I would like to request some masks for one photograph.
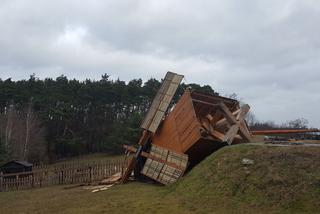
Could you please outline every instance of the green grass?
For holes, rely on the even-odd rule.
[[[248,211],[252,212],[267,213],[317,213],[320,207],[320,148],[311,147],[272,147],[240,145],[239,146],[225,147],[209,157],[196,167],[177,184],[171,187],[173,193],[177,195],[184,195],[183,199],[186,203],[195,208],[201,207],[202,211],[208,212],[217,208],[232,213],[234,209],[239,213]],[[254,165],[245,166],[241,163],[243,158],[248,158],[254,160]]]
[[[0,213],[12,214],[27,213],[62,213],[71,214],[75,213],[79,214],[86,213],[122,213],[148,213],[152,210],[153,213],[163,213],[167,212],[174,213],[191,213],[183,207],[179,207],[179,202],[173,197],[169,197],[170,200],[163,200],[163,197],[168,197],[164,188],[157,186],[139,183],[135,182],[130,184],[114,186],[107,190],[95,193],[80,187],[72,189],[66,189],[62,186],[16,192],[8,192],[0,194],[1,207],[0,208]]]
[[[52,168],[56,167],[60,167],[65,164],[74,164],[91,163],[103,161],[114,160],[125,160],[125,155],[113,155],[101,153],[97,153],[95,154],[91,154],[78,156],[70,158],[62,159],[48,165],[43,165],[46,167]],[[41,165],[38,166],[34,167],[34,170],[41,169],[44,167]]]
[[[65,186],[60,186],[14,192],[0,193],[0,213],[113,213],[128,213],[132,214],[139,213],[319,213],[320,207],[320,148],[310,147],[281,147],[238,145],[240,146],[225,147],[203,161],[176,184],[168,187],[146,184],[135,182],[124,185],[114,186],[107,190],[95,193],[80,187],[65,190]],[[254,164],[245,167],[241,161],[244,157],[254,160]]]
[[[86,162],[102,161],[107,160],[113,160],[124,159],[125,155],[113,155],[102,153],[97,153],[93,154],[89,154],[87,155],[76,156],[71,158],[61,159],[50,165],[67,164],[69,163]]]

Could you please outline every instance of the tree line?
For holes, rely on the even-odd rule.
[[[122,144],[135,144],[140,136],[139,126],[155,95],[161,84],[159,80],[152,78],[144,82],[140,79],[134,79],[127,82],[119,80],[111,80],[109,75],[103,74],[100,80],[89,80],[81,81],[74,79],[69,79],[63,75],[54,79],[48,78],[42,80],[33,75],[27,80],[14,81],[10,78],[5,80],[0,80],[0,161],[14,159],[27,160],[33,162],[50,162],[61,158],[97,152],[116,153],[123,153]],[[179,86],[173,102],[177,101],[187,87],[213,94],[214,90],[209,85],[183,84]]]
[[[69,79],[63,75],[54,79],[48,78],[42,80],[33,75],[27,80],[14,81],[10,78],[5,80],[0,80],[0,162],[13,159],[26,160],[33,162],[50,162],[59,159],[72,156],[98,152],[118,154],[123,152],[122,144],[135,144],[138,140],[141,131],[139,127],[145,114],[161,84],[159,80],[152,78],[144,82],[140,79],[134,79],[127,82],[119,80],[111,80],[109,75],[103,74],[100,80],[89,80],[81,81],[74,79]],[[279,125],[271,121],[264,122],[258,121],[253,113],[249,113],[246,119],[250,127],[255,130],[281,128],[307,128],[308,120],[301,118]],[[208,85],[189,84],[181,83],[173,100],[174,104],[187,88],[198,90],[211,94],[218,94]],[[236,93],[227,97],[238,99]]]

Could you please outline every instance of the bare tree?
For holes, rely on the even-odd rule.
[[[251,111],[250,110],[247,114],[245,120],[246,118],[246,121],[250,127],[253,126],[258,122],[256,118],[254,113]]]
[[[12,104],[10,104],[8,108],[6,108],[4,113],[5,127],[4,139],[5,145],[5,150],[9,150],[9,145],[12,139],[12,135],[14,126],[14,122],[17,118],[17,117],[16,113],[14,109],[14,105]]]
[[[29,103],[28,106],[26,116],[26,124],[25,135],[25,139],[23,149],[23,159],[26,159],[27,157],[27,152],[28,146],[30,139],[30,133],[32,122],[34,115],[32,109],[32,104],[33,98],[31,98]]]
[[[27,107],[25,111],[25,115],[23,119],[25,125],[24,126],[24,133],[21,134],[24,136],[23,144],[22,141],[20,145],[24,145],[23,146],[22,158],[25,160],[40,161],[44,159],[46,155],[46,151],[45,130],[43,127],[43,125],[37,116],[33,109],[33,98],[31,98]]]
[[[1,113],[0,122],[1,127],[0,132],[1,138],[3,139],[4,143],[4,150],[8,157],[16,158],[19,157],[20,150],[19,150],[17,146],[18,138],[21,137],[17,132],[21,131],[21,122],[19,118],[19,116],[15,108],[15,106],[13,103],[8,106],[10,107],[5,107],[4,112]]]
[[[308,120],[304,118],[297,118],[299,119],[292,120],[287,122],[287,127],[292,128],[294,128],[303,129],[308,127]]]
[[[3,136],[4,142],[4,149],[8,157],[12,159],[28,160],[33,161],[42,161],[46,156],[46,151],[45,130],[39,119],[36,114],[33,110],[32,105],[32,98],[30,101],[25,111],[19,112],[15,109],[13,104],[2,113],[0,119],[0,135]]]

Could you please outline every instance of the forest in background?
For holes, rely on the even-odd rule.
[[[110,80],[109,75],[105,74],[97,81],[88,79],[84,81],[69,79],[65,76],[60,76],[55,79],[49,78],[42,80],[33,75],[27,80],[14,81],[10,78],[5,80],[0,80],[0,161],[13,159],[26,160],[33,162],[51,162],[62,158],[90,153],[101,152],[116,154],[123,152],[122,144],[135,144],[139,138],[140,132],[139,126],[155,95],[162,82],[152,78],[143,83],[142,79],[134,79],[128,82],[117,80]],[[173,101],[174,103],[187,87],[209,93],[215,93],[210,86],[201,86],[197,84],[181,84]]]
[[[140,79],[134,79],[127,82],[119,80],[111,80],[109,75],[103,74],[100,80],[89,80],[81,81],[74,79],[69,79],[65,76],[60,76],[55,79],[49,78],[42,80],[33,75],[27,80],[14,81],[10,78],[5,80],[0,80],[0,162],[13,159],[26,160],[35,163],[47,163],[63,158],[80,155],[99,152],[114,154],[123,153],[122,144],[135,144],[138,140],[141,131],[139,127],[145,114],[161,84],[159,80],[152,78],[144,82]],[[301,128],[307,127],[308,121],[302,118],[294,120],[279,126],[272,122],[259,122],[252,113],[247,116],[248,125],[255,129],[276,128],[282,127]],[[189,84],[181,83],[173,100],[174,104],[187,88],[197,90],[211,94],[218,94],[208,85]],[[237,94],[231,94],[230,98],[237,99]]]

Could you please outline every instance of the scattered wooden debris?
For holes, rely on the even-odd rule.
[[[92,193],[93,191],[93,193],[101,191],[106,190],[113,186],[115,184],[112,184],[108,185],[102,185],[86,186],[82,188],[86,190],[91,190]]]
[[[101,191],[107,190],[108,189],[114,185],[115,184],[112,184],[110,185],[97,186],[90,192],[95,193]]]
[[[105,179],[104,179],[100,182],[98,183],[102,185],[110,184],[114,184],[120,181],[121,179],[121,172],[119,172],[115,174]]]

